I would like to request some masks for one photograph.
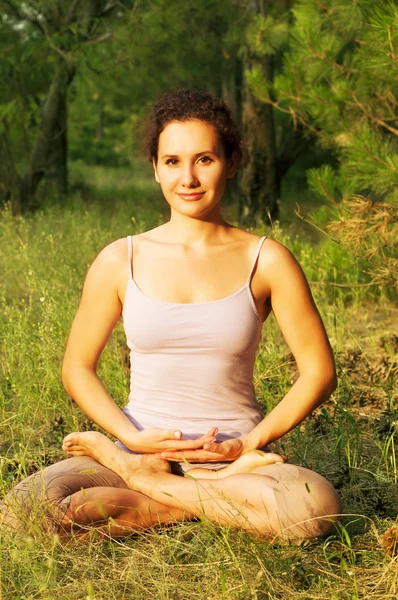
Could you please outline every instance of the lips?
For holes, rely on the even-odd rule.
[[[200,192],[202,193],[195,193],[181,194],[183,193],[178,194],[180,198],[181,198],[186,201],[196,201],[203,197],[203,196],[205,192]]]

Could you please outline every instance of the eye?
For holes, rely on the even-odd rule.
[[[208,164],[214,161],[208,156],[202,156],[201,158],[200,156],[199,162],[201,162],[203,164]]]
[[[168,165],[173,166],[177,164],[178,162],[179,161],[175,158],[170,158],[166,160],[165,164]]]

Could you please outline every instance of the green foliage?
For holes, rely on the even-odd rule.
[[[68,129],[69,157],[73,160],[84,160],[90,164],[106,164],[112,166],[128,166],[132,154],[137,155],[140,137],[135,125],[155,96],[164,90],[175,87],[195,87],[209,89],[220,93],[222,76],[230,70],[237,50],[236,42],[228,41],[227,34],[237,18],[239,8],[233,0],[221,3],[216,0],[210,0],[197,4],[180,0],[172,3],[161,0],[137,2],[130,0],[119,2],[66,2],[42,0],[22,3],[12,0],[0,4],[0,50],[4,59],[0,67],[0,204],[11,200],[14,207],[18,208],[26,174],[35,173],[39,179],[44,171],[47,179],[56,181],[62,166],[56,163],[58,155],[54,147],[31,166],[37,140],[56,139]],[[60,72],[67,73],[68,96],[63,91],[63,101],[67,101],[68,109],[61,118],[67,121],[58,132],[49,127],[50,132],[44,129],[50,119],[44,109],[53,83]],[[40,204],[47,190],[42,186],[31,205]],[[27,187],[31,190],[36,185],[31,179]]]
[[[215,0],[207,0],[201,3],[188,3],[180,0],[172,3],[160,0],[140,2],[114,32],[112,44],[87,48],[84,60],[73,84],[70,108],[70,145],[72,157],[92,163],[119,165],[140,153],[140,133],[135,126],[145,113],[155,96],[168,89],[183,87],[193,87],[220,92],[221,78],[233,60],[234,44],[225,39],[230,27],[237,15],[233,2],[219,2]]]
[[[261,14],[254,16],[247,26],[246,33],[247,44],[249,51],[258,56],[272,55],[281,49],[288,39],[288,25],[287,20],[277,19],[270,15],[265,16]]]
[[[302,126],[316,136],[320,147],[332,150],[338,162],[308,170],[308,182],[312,191],[331,204],[329,217],[338,222],[338,227],[333,222],[329,228],[335,235],[338,228],[339,241],[368,261],[368,272],[374,274],[376,283],[384,281],[385,285],[394,285],[397,277],[397,263],[394,257],[393,240],[396,235],[396,191],[398,182],[397,119],[396,102],[398,87],[396,64],[398,57],[398,31],[396,25],[398,14],[397,3],[369,0],[314,3],[310,0],[297,0],[292,11],[293,19],[289,32],[289,48],[283,56],[283,67],[271,83],[263,81],[259,72],[254,70],[249,75],[252,88],[258,98],[273,105],[276,109],[291,115],[293,122]],[[367,239],[363,244],[350,243],[352,231],[356,228]],[[384,218],[388,210],[388,224]]]
[[[123,18],[124,12],[133,6],[131,1],[125,0],[112,5],[105,2],[65,2],[42,0],[22,3],[10,0],[0,4],[0,51],[5,58],[0,69],[0,90],[1,94],[0,109],[0,205],[9,200],[15,212],[24,207],[33,207],[41,202],[34,198],[37,187],[44,175],[49,179],[53,176],[61,193],[66,192],[66,159],[65,155],[67,120],[67,88],[82,60],[87,46],[99,44],[109,39],[112,25]]]

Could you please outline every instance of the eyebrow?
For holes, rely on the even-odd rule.
[[[211,154],[218,157],[219,156],[216,152],[212,151],[202,151],[204,152],[200,152],[194,155],[195,158],[197,158],[204,155],[208,155]],[[177,158],[178,156],[179,155],[171,154],[166,154],[161,157],[161,159],[170,158]]]

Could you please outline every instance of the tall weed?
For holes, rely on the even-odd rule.
[[[328,402],[278,444],[290,461],[322,472],[340,490],[348,516],[337,535],[299,547],[274,546],[241,532],[218,528],[208,522],[186,523],[140,533],[124,541],[101,540],[94,529],[84,542],[53,537],[33,539],[28,533],[17,538],[0,526],[1,597],[5,599],[62,598],[130,599],[134,598],[195,599],[213,598],[260,599],[386,599],[398,594],[397,560],[386,558],[378,545],[378,535],[393,521],[398,495],[396,462],[397,444],[393,321],[397,313],[379,288],[361,286],[367,282],[358,262],[330,240],[313,243],[276,225],[258,230],[286,244],[298,259],[309,280],[336,353],[340,386]],[[115,239],[156,226],[165,218],[161,197],[140,166],[134,173],[106,171],[100,167],[89,170],[77,163],[74,172],[75,192],[62,207],[49,204],[34,215],[14,218],[6,208],[0,215],[0,455],[1,466],[0,497],[19,479],[63,457],[60,447],[62,438],[68,431],[93,427],[64,391],[60,376],[62,356],[87,269],[100,249]],[[254,382],[258,399],[265,411],[269,411],[287,391],[297,375],[297,367],[272,316],[265,325],[262,343],[257,357]],[[124,404],[129,390],[124,335],[119,323],[100,360],[100,376],[120,407]]]

